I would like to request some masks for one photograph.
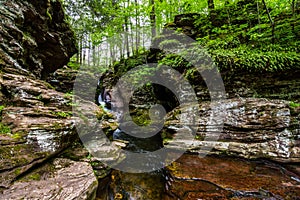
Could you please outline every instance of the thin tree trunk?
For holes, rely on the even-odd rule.
[[[208,4],[208,8],[210,20],[213,26],[216,26],[216,22],[215,17],[216,19],[216,13],[214,11],[215,7],[214,2],[214,0],[208,0],[207,2]]]
[[[150,18],[152,33],[152,38],[156,37],[156,22],[155,7],[155,2],[154,0],[150,0],[151,11],[150,14]]]
[[[79,61],[80,65],[82,65],[83,59],[83,36],[80,36],[79,45],[79,55],[80,63]]]
[[[77,63],[80,63],[80,52],[81,52],[80,39],[79,39],[79,41],[78,41],[78,51],[76,55],[76,61]],[[80,37],[79,37],[80,38]]]
[[[231,31],[231,21],[230,14],[229,5],[228,7],[229,3],[228,0],[226,0],[224,5],[225,5],[228,18],[228,24],[230,28]]]
[[[135,0],[135,17],[136,25],[135,30],[136,28],[135,34],[135,38],[136,50],[135,54],[138,55],[139,49],[139,42],[140,44],[139,37],[139,24],[140,22],[138,14],[139,14],[138,11],[138,4],[137,0]]]
[[[82,39],[82,63],[84,66],[85,62],[85,57],[86,59],[85,52],[86,54],[85,49],[86,51],[85,46],[85,36],[83,36]]]
[[[275,41],[275,25],[274,21],[273,21],[268,8],[266,4],[265,0],[262,0],[262,1],[267,12],[268,17],[272,27],[272,42],[274,45]]]
[[[295,0],[292,0],[292,17],[293,15],[292,29],[293,33],[297,36],[297,34],[295,32]]]
[[[261,35],[261,26],[260,23],[261,25],[260,18],[260,12],[259,5],[259,1],[257,1],[257,14],[258,20],[259,32]]]
[[[129,33],[128,22],[129,20],[126,12],[125,19],[125,37],[126,53],[127,57],[131,56],[130,55],[129,42]],[[129,6],[129,1],[127,1],[128,5],[126,6]],[[124,5],[124,9],[126,7],[125,3]]]
[[[97,50],[96,54],[97,52],[97,66],[100,66],[101,60],[101,55],[100,51],[101,53],[100,46],[102,45],[98,45]]]

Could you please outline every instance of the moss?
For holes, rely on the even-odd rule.
[[[1,121],[0,124],[0,134],[7,134],[11,133],[11,131],[10,127],[3,124],[2,123]]]
[[[44,83],[44,84],[47,88],[55,90],[55,87],[50,84],[51,83],[45,82]]]
[[[133,122],[135,122],[137,125],[142,126],[146,126],[150,124],[151,122],[149,115],[149,114],[148,110],[144,109],[137,109],[134,114],[133,112],[131,115]]]
[[[67,118],[72,116],[72,112],[69,112],[60,111],[56,112],[52,112],[50,113],[60,118]]]
[[[68,106],[77,107],[80,105],[78,103],[68,102],[66,105]]]
[[[42,100],[43,99],[41,94],[36,97],[38,100]]]
[[[59,123],[55,122],[54,124],[53,122],[52,128],[56,129],[54,130],[59,130],[63,128],[63,125]]]
[[[88,117],[87,117],[83,114],[82,113],[78,113],[78,117],[84,121],[84,123],[88,123],[89,120]]]
[[[5,107],[4,105],[0,105],[0,113],[1,115],[2,111]]]
[[[22,133],[17,133],[19,132],[15,133],[12,135],[13,140],[14,139],[22,139],[23,137]]]
[[[298,103],[291,101],[289,105],[291,114],[292,116],[296,116],[299,115],[300,111],[300,103]]]
[[[174,49],[178,49],[178,47],[180,44],[178,40],[174,39],[170,40],[165,40],[160,43],[159,46],[160,49],[167,49],[165,50]]]
[[[21,169],[19,168],[17,168],[14,172],[15,175],[17,176],[21,174]]]
[[[290,102],[289,106],[292,108],[296,108],[300,107],[300,103]]]
[[[200,135],[196,135],[195,138],[197,140],[203,141],[204,140],[204,136]]]
[[[38,173],[32,173],[34,174],[30,174],[27,178],[30,180],[41,180],[41,175]]]
[[[72,92],[68,92],[64,94],[64,97],[68,99],[69,99],[73,98],[73,93]]]

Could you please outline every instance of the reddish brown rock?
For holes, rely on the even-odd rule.
[[[184,155],[167,168],[170,174],[167,184],[167,190],[168,196],[164,199],[188,199],[192,200],[201,199],[297,199],[300,195],[300,185],[299,176],[274,163],[262,161],[248,161],[243,159],[223,157],[207,157],[201,158],[196,155]]]

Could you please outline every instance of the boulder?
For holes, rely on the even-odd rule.
[[[100,108],[94,103],[77,98],[78,103],[80,101],[80,109],[81,114],[72,111],[72,106],[77,106],[72,102],[73,97],[53,90],[50,85],[40,80],[21,75],[5,73],[0,75],[0,86],[5,95],[5,103],[4,108],[1,112],[1,123],[3,127],[7,127],[8,132],[0,134],[0,155],[2,159],[0,161],[0,186],[3,188],[9,188],[12,183],[31,170],[53,157],[57,157],[61,152],[79,142],[79,139],[76,128],[83,124],[87,123],[87,119],[81,116],[92,115],[95,119],[91,123],[98,123],[97,127],[101,127],[108,132],[113,132],[117,127],[113,119],[100,123],[97,121],[97,115],[103,117],[109,117],[104,110]],[[102,142],[106,142],[105,137]]]
[[[5,190],[1,196],[1,199],[5,200],[12,199],[63,199],[67,200],[80,199],[95,199],[98,183],[92,168],[88,163],[84,162],[75,162],[68,159],[58,158],[53,160],[53,162],[46,165],[26,176],[20,181],[15,182],[8,190]]]

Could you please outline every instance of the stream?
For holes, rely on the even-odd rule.
[[[294,199],[299,199],[300,195],[300,179],[298,174],[283,166],[267,160],[248,160],[234,157],[222,156],[207,156],[202,158],[195,154],[190,154],[186,153],[170,165],[162,169],[147,173],[128,173],[116,170],[112,170],[109,176],[99,181],[99,187],[97,195],[97,199],[110,200],[159,200],[188,199],[192,200],[203,199]],[[113,140],[126,141],[127,145],[124,149],[128,151],[142,153],[149,151],[151,152],[163,147],[162,139],[159,133],[149,138],[137,138],[127,134],[118,128],[113,135]],[[108,102],[100,96],[98,104],[105,106]],[[151,165],[152,161],[150,160],[144,164]],[[152,158],[154,163],[156,158]]]

